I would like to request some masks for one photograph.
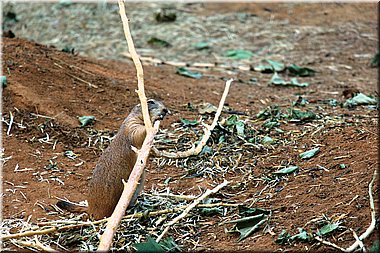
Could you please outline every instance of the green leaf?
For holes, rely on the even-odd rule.
[[[267,136],[264,136],[262,140],[261,141],[262,144],[265,145],[269,145],[273,143],[274,143],[274,141],[271,137]]]
[[[380,58],[380,54],[379,52],[375,54],[371,61],[371,67],[378,67],[379,65]]]
[[[157,22],[174,22],[176,20],[176,16],[177,17],[175,12],[164,8],[155,14],[155,18]]]
[[[164,185],[168,185],[172,178],[170,177],[168,177],[168,178],[164,180]]]
[[[171,45],[170,43],[164,40],[160,39],[156,37],[152,37],[146,42],[149,44],[153,46],[160,47],[170,47]]]
[[[223,211],[221,207],[214,207],[210,208],[201,208],[200,207],[199,212],[204,215],[209,216],[216,214],[223,214]]]
[[[298,78],[291,78],[289,85],[301,87],[305,87],[309,86],[309,83],[305,82],[303,83],[299,83],[297,79]]]
[[[162,239],[158,244],[164,248],[166,252],[181,252],[181,250],[179,246],[177,245],[172,237],[167,237],[169,238]]]
[[[196,43],[193,45],[195,49],[200,50],[209,49],[210,47],[209,43],[207,42],[199,42],[197,43]]]
[[[297,79],[295,78],[291,78],[290,82],[283,79],[275,72],[272,77],[269,83],[277,86],[292,86],[303,87],[307,87],[309,84],[305,82],[306,83],[299,83]]]
[[[259,208],[249,208],[243,205],[239,205],[238,207],[239,215],[242,217],[247,217],[256,215],[261,214],[270,215],[271,213],[271,211],[265,209]]]
[[[375,253],[379,252],[380,248],[379,249],[380,243],[379,239],[378,239],[376,240],[375,240],[370,249],[370,253]]]
[[[82,116],[78,117],[79,122],[80,120],[81,126],[82,127],[92,124],[95,120],[95,116]]]
[[[316,119],[317,115],[313,112],[309,111],[303,111],[296,109],[289,108],[288,111],[289,115],[288,116],[289,119],[293,120],[306,121],[310,121]]]
[[[137,243],[133,244],[132,246],[136,248],[136,252],[141,253],[155,253],[153,252],[161,253],[165,253],[166,251],[162,246],[155,241],[155,240],[148,236],[147,238],[147,242]]]
[[[297,166],[290,166],[279,170],[275,172],[273,172],[273,174],[278,175],[284,175],[292,173],[297,170],[298,170],[299,167]]]
[[[316,72],[316,71],[310,68],[305,67],[301,67],[297,65],[293,64],[287,67],[287,68],[290,74],[303,77],[310,76],[314,76]]]
[[[270,106],[265,109],[260,111],[256,116],[257,118],[262,119],[275,118],[279,118],[281,114],[280,109],[277,105],[274,105]]]
[[[198,112],[201,114],[207,114],[216,113],[217,109],[217,107],[210,103],[206,102],[207,103],[200,104],[198,108]]]
[[[196,79],[200,79],[202,76],[202,74],[198,72],[194,72],[186,69],[187,68],[181,67],[177,68],[177,69],[176,73],[181,75],[184,76]]]
[[[290,235],[286,230],[282,230],[282,231],[279,236],[275,241],[275,243],[280,244],[284,244],[288,242],[291,236]]]
[[[209,216],[216,214],[223,214],[223,208],[221,207],[211,207],[207,208],[201,208],[200,207],[199,212],[204,215]],[[202,201],[203,204],[210,204],[215,203],[220,201],[220,199],[218,198],[208,198]]]
[[[6,76],[0,76],[1,83],[3,88],[5,88],[7,85],[7,80]]]
[[[282,63],[268,59],[265,60],[271,65],[272,69],[276,72],[280,72],[284,70],[285,69],[285,65]]]
[[[260,226],[265,223],[268,219],[266,215],[261,214],[255,216],[243,218],[235,221],[237,222],[236,227],[240,234],[240,236],[237,242],[241,241],[249,236],[259,229]]]
[[[311,238],[307,232],[302,228],[298,228],[299,232],[299,233],[294,235],[289,238],[291,240],[296,240],[307,241],[311,239]]]
[[[288,82],[287,82],[280,77],[277,73],[274,73],[270,81],[270,83],[276,85],[280,85],[284,86],[288,85]]]
[[[199,124],[200,123],[196,120],[192,120],[184,119],[182,117],[181,122],[183,125],[184,126],[195,126]]]
[[[240,120],[239,120],[237,115],[231,115],[231,116],[227,118],[226,123],[227,126],[234,126],[236,129],[238,135],[244,137],[245,135],[244,133],[245,125],[244,121]]]
[[[285,65],[282,63],[268,59],[265,60],[270,64],[268,65],[259,65],[254,67],[254,70],[259,72],[266,73],[282,72],[285,68]]]
[[[293,102],[293,106],[305,106],[305,105],[309,104],[308,100],[306,99],[301,96],[299,96],[297,100],[298,101]]]
[[[245,136],[244,131],[245,125],[244,121],[240,120],[238,121],[237,121],[235,125],[237,132],[238,136],[244,137]]]
[[[218,142],[219,144],[225,142],[226,138],[224,135],[221,135],[219,138]]]
[[[63,7],[68,7],[74,2],[71,0],[59,0],[59,3],[58,4]]]
[[[61,51],[66,53],[73,54],[75,53],[75,48],[70,46],[65,46]]]
[[[237,115],[231,115],[231,116],[227,118],[226,123],[227,126],[230,126],[235,125],[238,120],[238,119]]]
[[[335,99],[330,99],[328,102],[329,105],[333,107],[336,107],[338,105],[338,101]]]
[[[331,223],[324,226],[316,233],[319,235],[324,235],[333,231],[339,227],[339,222],[335,223]]]
[[[377,104],[377,100],[378,99],[367,96],[362,93],[358,93],[353,97],[349,99],[347,99],[345,103],[344,102],[343,107],[351,107],[359,105],[373,105]]]
[[[237,60],[244,59],[250,59],[253,55],[254,57],[254,53],[250,52],[252,51],[244,50],[228,50],[227,52],[226,50],[225,56],[230,58],[233,59],[239,59]]]
[[[238,241],[240,241],[246,238],[258,230],[258,228],[268,220],[268,216],[272,213],[269,211],[264,209],[256,208],[248,208],[244,206],[239,206],[239,212],[240,216],[243,216],[243,218],[227,222],[225,223],[236,223],[235,227],[235,231],[239,232],[240,234]]]
[[[279,134],[283,134],[284,132],[284,130],[277,128],[275,128],[275,131]]]
[[[272,129],[274,127],[276,127],[280,125],[280,123],[276,121],[274,121],[268,120],[264,122],[262,126],[265,128]]]
[[[317,154],[319,153],[320,149],[319,147],[312,149],[304,152],[300,154],[299,155],[301,159],[309,159],[313,157]]]
[[[200,155],[211,155],[213,154],[213,150],[212,147],[205,145],[202,149],[200,153]]]

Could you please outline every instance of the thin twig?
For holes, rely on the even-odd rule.
[[[8,136],[12,135],[10,133],[11,129],[14,119],[12,112],[9,112],[10,116],[10,121],[8,126],[7,135]]]
[[[209,196],[210,194],[218,192],[221,188],[225,187],[229,182],[225,180],[224,182],[217,186],[213,189],[212,190],[208,189],[205,193],[195,200],[189,205],[187,207],[182,213],[170,222],[165,225],[166,226],[164,230],[161,234],[156,240],[156,242],[159,242],[167,232],[168,232],[172,225],[173,225],[177,222],[183,218],[195,207],[203,200]]]
[[[179,195],[168,193],[153,193],[152,195],[154,196],[163,197],[179,199],[188,200],[193,200],[197,198],[196,196],[188,195]]]
[[[345,249],[340,247],[333,243],[326,241],[321,238],[317,236],[313,237],[317,240],[324,244],[335,248],[341,250],[341,251],[350,253],[357,249],[358,245],[359,246],[364,249],[364,245],[362,241],[366,238],[372,233],[375,228],[376,224],[376,219],[374,203],[372,190],[373,184],[376,178],[377,174],[377,169],[375,169],[373,177],[370,183],[369,184],[368,190],[370,202],[371,216],[371,223],[370,225],[364,233],[359,237],[355,234],[354,235],[356,241],[349,247]]]
[[[229,79],[226,83],[224,92],[220,101],[219,104],[218,108],[211,126],[204,124],[205,128],[205,133],[200,141],[197,146],[192,145],[194,146],[192,148],[188,150],[175,153],[157,150],[156,148],[153,148],[153,150],[158,156],[162,156],[170,158],[183,158],[191,156],[198,155],[206,144],[208,140],[211,135],[211,132],[215,127],[217,123],[225,102],[225,100],[228,94],[231,83],[234,79]]]
[[[324,244],[340,250],[345,252],[345,249],[340,247],[337,245],[328,241],[324,240],[318,236],[316,236],[313,238],[320,242]]]
[[[371,223],[369,227],[367,229],[359,238],[359,240],[356,240],[356,242],[348,248],[347,248],[346,252],[353,252],[359,245],[359,241],[361,241],[366,238],[372,233],[375,228],[376,224],[376,218],[374,202],[372,190],[372,187],[377,175],[377,169],[375,169],[373,177],[368,187],[369,199],[370,199],[371,219]]]
[[[31,113],[29,114],[36,117],[38,117],[50,119],[55,119],[55,117],[51,117],[39,114]]]
[[[353,234],[354,237],[357,242],[359,247],[360,247],[362,252],[365,252],[365,248],[363,243],[359,238],[355,231],[354,230],[350,228],[350,230]]]
[[[140,56],[141,61],[145,63],[155,64],[155,65],[159,64],[172,65],[170,66],[180,67],[178,66],[188,67],[188,69],[197,69],[198,71],[202,71],[202,69],[210,69],[223,71],[230,70],[234,70],[238,69],[244,71],[250,71],[250,68],[251,69],[249,65],[243,65],[239,66],[227,65],[220,62],[211,63],[199,62],[192,63],[188,62],[167,61],[152,57],[148,56]],[[132,55],[128,52],[126,52],[120,53],[128,58],[132,59]]]
[[[53,57],[51,57],[52,59],[60,62],[61,63],[62,63],[66,65],[70,68],[75,68],[85,73],[90,75],[95,76],[95,74],[81,68],[77,66],[69,64],[70,63],[65,62],[60,59]],[[61,66],[57,64],[58,66],[62,68]]]
[[[73,78],[86,84],[90,86],[88,87],[98,88],[98,86],[82,79],[76,76],[69,73],[65,73],[68,75]]]

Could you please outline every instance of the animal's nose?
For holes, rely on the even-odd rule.
[[[161,119],[162,119],[168,114],[170,114],[170,111],[168,109],[164,108],[160,114]]]

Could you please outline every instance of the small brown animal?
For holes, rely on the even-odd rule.
[[[99,159],[93,172],[92,178],[89,185],[88,203],[88,207],[79,206],[65,201],[58,201],[57,206],[72,212],[87,212],[95,219],[100,219],[111,216],[118,202],[124,187],[121,179],[127,181],[137,159],[137,154],[133,151],[131,145],[140,149],[146,136],[146,132],[142,115],[141,104],[134,107],[129,115],[123,122],[118,132],[108,147],[104,151]],[[153,99],[147,100],[150,117],[152,122],[162,119],[169,112],[163,103]],[[144,186],[145,172],[141,176],[139,184],[130,202],[130,206],[134,205],[137,198]]]

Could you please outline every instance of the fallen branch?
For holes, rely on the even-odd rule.
[[[364,245],[362,241],[366,238],[372,233],[375,228],[376,224],[376,220],[374,203],[372,190],[373,184],[376,178],[377,174],[377,169],[375,169],[373,177],[370,183],[369,182],[368,192],[370,201],[371,217],[371,223],[370,225],[364,233],[359,237],[357,237],[356,233],[352,230],[354,234],[355,239],[355,243],[354,243],[349,247],[345,249],[340,247],[337,245],[333,243],[326,241],[321,238],[317,236],[313,237],[317,240],[324,244],[335,248],[340,250],[344,252],[348,252],[349,253],[355,251],[359,245],[362,248],[364,248]]]
[[[156,58],[148,56],[140,56],[140,60],[145,63],[157,65],[161,64],[173,66],[178,67],[186,67],[189,69],[193,69],[199,71],[210,69],[222,71],[231,70],[235,70],[248,71],[252,70],[250,66],[246,64],[238,66],[230,65],[225,64],[220,62],[211,63],[201,62],[193,62],[195,63],[184,62],[166,61]],[[128,58],[132,59],[132,55],[128,52],[124,52],[121,54],[125,56]]]
[[[91,222],[91,221],[87,222],[73,221],[72,220],[70,225],[58,226],[56,225],[60,223],[65,224],[70,223],[70,221],[62,220],[38,223],[39,226],[53,225],[55,227],[48,228],[41,230],[34,230],[1,236],[0,240],[3,241],[11,239],[26,237],[37,235],[41,235],[48,234],[55,232],[60,232],[71,229],[78,229],[83,227],[96,225],[104,223],[110,220],[110,218],[103,219]],[[134,214],[124,216],[122,220],[140,219],[138,218],[145,217],[156,216],[170,213],[174,213],[182,210],[188,207],[186,206],[183,206],[171,209],[166,209],[147,213],[145,212],[134,213]],[[204,204],[198,204],[195,208],[210,208],[223,206],[224,207],[236,207],[242,204],[237,204],[218,202],[220,203]]]
[[[234,79],[230,79],[226,82],[225,87],[225,89],[222,96],[221,100],[220,100],[218,108],[211,126],[204,124],[203,125],[205,128],[205,133],[200,141],[197,146],[193,145],[191,149],[184,151],[174,153],[163,151],[157,150],[157,149],[153,147],[153,150],[157,156],[163,156],[169,158],[183,158],[191,156],[195,156],[198,155],[206,144],[208,140],[211,135],[211,132],[215,127],[217,123],[225,102],[225,100],[228,94],[231,83]]]
[[[360,243],[359,242],[366,238],[372,233],[375,228],[376,224],[376,219],[374,202],[372,190],[373,184],[376,178],[377,174],[377,169],[375,169],[373,177],[368,187],[369,188],[368,191],[370,201],[371,217],[371,223],[369,227],[367,229],[359,238],[359,240],[356,240],[356,242],[348,248],[347,248],[346,252],[352,252],[358,247]]]
[[[221,188],[225,187],[229,182],[225,180],[223,183],[215,187],[214,189],[210,190],[208,189],[205,193],[195,200],[189,205],[187,207],[183,212],[182,214],[178,216],[170,222],[165,225],[166,227],[159,237],[156,240],[156,242],[159,242],[165,234],[169,231],[170,227],[183,218],[195,207],[203,200],[209,196],[210,194],[218,192]]]
[[[138,82],[138,90],[136,90],[140,100],[144,123],[146,130],[146,136],[140,151],[138,151],[138,156],[136,162],[126,185],[123,180],[124,189],[117,205],[107,224],[106,228],[100,239],[100,243],[98,247],[98,251],[109,251],[111,247],[113,237],[129,204],[138,185],[146,164],[153,142],[155,136],[158,130],[160,121],[156,121],[153,128],[150,118],[144,88],[144,83],[143,68],[136,51],[129,27],[128,18],[125,11],[125,6],[123,0],[118,0],[120,16],[123,24],[124,33],[127,41],[129,51],[131,54],[136,69]]]
[[[316,236],[313,238],[320,242],[324,244],[340,250],[344,252],[345,252],[345,249],[335,244],[328,241],[324,240],[320,237],[318,236]]]
[[[128,49],[130,53],[136,69],[138,82],[138,89],[136,92],[138,93],[141,105],[144,121],[145,126],[147,130],[152,129],[152,123],[150,120],[148,109],[146,95],[145,97],[143,70],[141,62],[135,48],[133,40],[130,32],[128,18],[125,11],[125,6],[123,0],[118,0],[119,8],[119,13],[123,24],[124,34],[128,45]]]

